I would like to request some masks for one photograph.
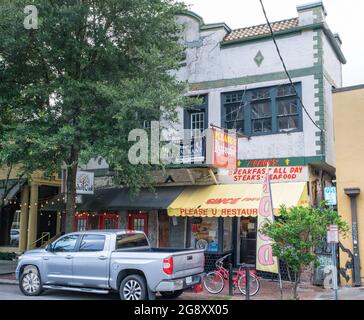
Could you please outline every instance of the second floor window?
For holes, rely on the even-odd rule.
[[[222,94],[223,107],[222,108],[222,127],[229,129],[235,129],[240,133],[250,136],[302,131],[302,110],[299,103],[299,98],[296,93],[301,94],[301,84],[297,83],[294,88],[290,85],[282,85],[274,87],[262,88],[250,90]]]

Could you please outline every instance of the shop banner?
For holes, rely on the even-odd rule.
[[[309,181],[309,172],[307,166],[288,166],[286,167],[276,167],[272,168],[254,167],[255,168],[250,167],[240,168],[233,170],[220,169],[218,173],[218,179],[221,183],[228,184],[261,184],[268,171],[270,174],[270,183],[277,183],[304,182]]]
[[[236,133],[232,130],[228,131],[216,128],[212,128],[207,131],[206,163],[211,166],[215,168],[236,169],[237,165],[238,141]]]
[[[278,274],[278,259],[273,256],[272,245],[272,240],[258,231],[267,223],[274,221],[274,217],[272,196],[270,180],[270,175],[267,173],[263,181],[263,190],[259,205],[258,214],[258,229],[257,244],[256,265],[256,269],[260,271]]]

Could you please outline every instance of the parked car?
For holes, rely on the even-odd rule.
[[[13,246],[18,246],[19,244],[20,230],[18,229],[11,229],[10,234],[10,245]]]
[[[185,250],[152,248],[148,239],[143,232],[106,230],[108,231],[89,231],[66,234],[44,249],[36,249],[27,252],[20,257],[16,271],[16,277],[19,281],[19,287],[23,294],[29,296],[36,296],[41,294],[44,289],[65,290],[106,294],[112,291],[118,291],[122,300],[139,300],[154,299],[157,292],[166,297],[173,298],[178,297],[186,289],[201,283],[204,275],[204,250]]]

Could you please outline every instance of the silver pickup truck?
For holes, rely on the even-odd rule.
[[[159,291],[163,297],[173,298],[177,297],[186,289],[201,283],[204,273],[204,250],[181,250],[152,248],[146,236],[143,232],[108,230],[106,231],[93,231],[79,232],[67,234],[45,248],[28,251],[19,258],[16,273],[20,289],[24,295],[33,296],[40,295],[44,289],[66,290],[106,294],[112,291],[118,291],[122,300],[153,300]]]

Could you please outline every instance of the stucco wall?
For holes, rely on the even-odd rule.
[[[364,89],[346,92],[334,93],[334,109],[335,129],[337,177],[338,207],[339,212],[350,225],[352,224],[351,215],[350,201],[349,197],[345,195],[344,188],[361,188],[361,195],[357,198],[358,212],[359,247],[361,258],[361,272],[362,280],[364,277],[364,203],[364,167],[363,163],[364,153],[364,132],[363,128],[364,118]],[[340,239],[345,247],[353,251],[352,236],[350,232],[348,237]],[[348,256],[341,251],[341,266],[345,267]]]

